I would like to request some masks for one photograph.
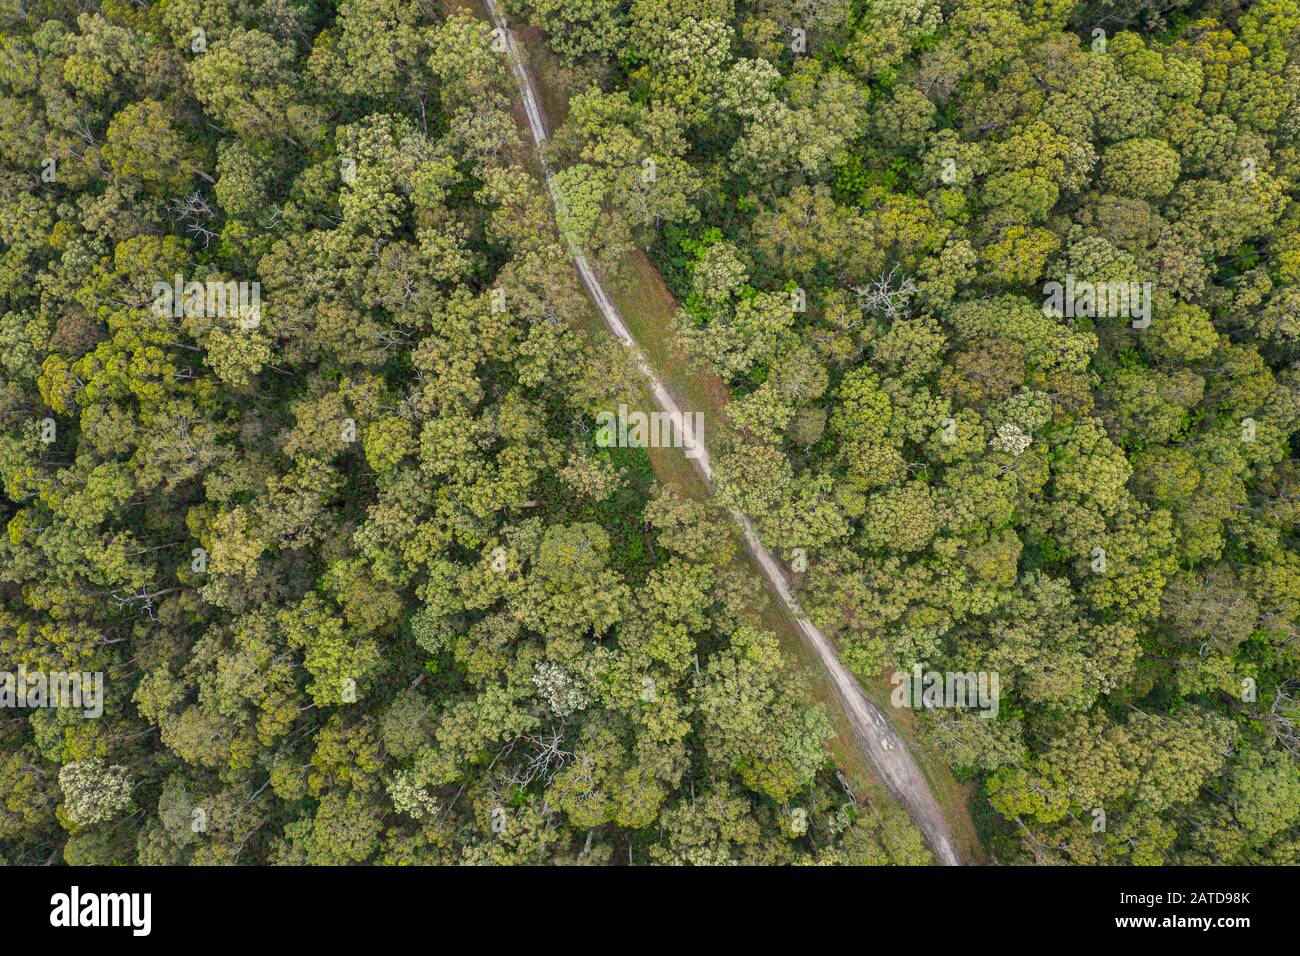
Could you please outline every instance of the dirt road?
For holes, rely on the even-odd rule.
[[[780,602],[787,608],[802,634],[828,672],[860,745],[881,780],[908,810],[917,827],[922,831],[938,862],[944,865],[961,865],[949,825],[926,780],[901,738],[878,707],[868,698],[856,678],[839,659],[830,640],[808,620],[799,607],[783,566],[759,539],[748,516],[734,509],[731,516],[740,528],[748,548]],[[646,357],[580,248],[570,241],[569,250],[585,288],[611,331],[632,352],[658,406],[677,421],[685,421],[681,408]],[[485,1],[518,83],[525,112],[553,205],[558,201],[542,146],[548,136],[537,88],[525,67],[513,34],[496,8],[495,0]],[[707,485],[712,486],[712,470],[707,448],[700,442],[691,460]]]

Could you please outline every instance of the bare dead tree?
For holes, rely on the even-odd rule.
[[[882,315],[891,322],[909,316],[911,299],[920,290],[911,276],[902,276],[896,280],[897,265],[888,274],[883,274],[870,284],[853,288],[860,307],[864,312]]]
[[[204,195],[196,190],[186,197],[173,203],[169,209],[175,220],[183,224],[186,232],[202,241],[205,250],[218,233],[209,226],[216,217],[216,210]]]
[[[1300,757],[1300,730],[1297,726],[1297,719],[1300,715],[1300,704],[1291,693],[1295,681],[1285,681],[1276,688],[1274,699],[1267,718],[1279,743],[1294,757]]]
[[[553,727],[547,732],[521,735],[518,742],[526,745],[531,749],[525,756],[521,765],[510,773],[507,778],[511,784],[523,788],[540,779],[547,785],[572,757],[573,753],[564,749],[562,745],[566,725],[562,723],[557,727]]]
[[[115,607],[119,609],[132,608],[145,615],[155,623],[158,619],[155,613],[154,606],[155,599],[176,592],[178,588],[163,589],[150,592],[147,587],[142,586],[135,591],[129,593],[124,589],[113,590],[109,596]]]

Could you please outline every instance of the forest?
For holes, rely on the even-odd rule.
[[[527,135],[511,60],[485,5],[430,0],[0,0],[0,864],[922,865],[936,860],[904,803],[846,763],[842,718],[773,622],[773,595],[743,553],[736,512],[790,568],[800,606],[871,695],[887,701],[891,673],[993,674],[996,706],[909,708],[908,747],[942,764],[962,798],[943,809],[979,840],[967,863],[1300,865],[1300,0],[500,0],[553,115],[542,157]],[[596,319],[571,257],[580,248],[620,295],[638,298],[650,273],[671,293],[673,354],[725,398],[704,413],[713,494],[689,494],[653,449],[603,441],[596,423],[619,407],[648,409],[635,361]],[[68,675],[82,675],[83,706],[55,705]]]

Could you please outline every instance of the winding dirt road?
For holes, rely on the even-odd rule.
[[[856,678],[840,661],[830,640],[808,620],[798,605],[785,569],[758,537],[748,516],[733,509],[730,515],[742,531],[746,545],[774,591],[829,674],[863,752],[891,793],[906,807],[941,865],[961,865],[949,825],[925,778],[908,751],[903,740],[877,706],[868,698]],[[569,250],[586,290],[612,332],[630,350],[660,409],[679,422],[687,420],[672,393],[667,389],[632,334],[580,248],[570,241]],[[558,202],[550,170],[542,148],[548,134],[535,85],[524,64],[514,37],[493,0],[484,0],[503,44],[519,86],[523,105],[553,206]],[[707,449],[700,441],[691,460],[707,486],[712,487],[712,470]]]

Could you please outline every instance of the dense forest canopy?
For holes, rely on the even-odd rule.
[[[742,562],[726,508],[753,515],[764,542],[797,564],[800,603],[866,685],[899,668],[998,674],[997,715],[941,707],[916,715],[925,740],[963,781],[990,860],[1046,863],[1300,863],[1300,0],[1101,0],[501,0],[552,70],[544,81],[565,107],[546,151],[560,203],[557,216],[515,114],[516,82],[483,8],[409,0],[0,1],[0,668],[10,679],[102,674],[102,711],[9,703],[0,712],[0,863],[927,863],[933,857],[900,806],[835,765],[832,719],[764,618],[764,585]],[[569,258],[569,242],[586,247],[612,282],[630,283],[644,254],[676,296],[675,337],[685,357],[730,390],[725,421],[707,422],[717,492],[701,501],[658,481],[645,448],[604,447],[593,431],[600,412],[641,401],[630,357],[595,325]]]
[[[848,0],[825,2],[687,0],[667,6],[645,0],[568,5],[518,0],[569,69],[570,110],[554,141],[563,186],[591,208],[583,237],[615,264],[636,246],[647,249],[681,302],[677,335],[695,360],[731,385],[717,497],[755,516],[769,545],[810,556],[802,601],[864,680],[895,667],[998,674],[1003,698],[997,719],[941,708],[927,715],[927,731],[956,770],[979,785],[975,811],[996,858],[1042,862],[1300,862],[1297,702],[1300,676],[1297,431],[1300,427],[1300,9],[1293,0],[1129,5],[999,0]],[[630,184],[620,171],[644,154],[662,171],[653,189]]]
[[[103,675],[102,715],[55,707],[6,710],[0,725],[0,857],[10,863],[610,862],[922,862],[929,854],[897,805],[851,801],[824,749],[832,731],[755,617],[763,592],[731,564],[732,534],[713,509],[655,485],[644,449],[599,448],[591,435],[595,412],[628,397],[635,374],[610,340],[581,335],[568,319],[586,308],[510,111],[514,82],[482,17],[394,0],[345,0],[340,4],[180,2],[6,5],[0,13],[0,205],[0,480],[0,660],[11,681],[61,673]]]

